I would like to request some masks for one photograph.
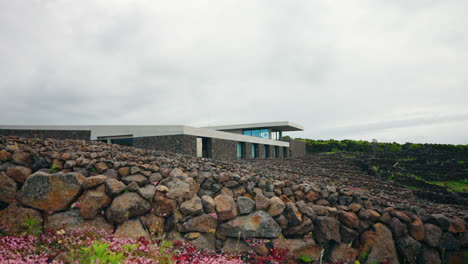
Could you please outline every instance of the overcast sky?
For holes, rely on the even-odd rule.
[[[217,1],[59,0],[0,0],[0,124],[23,125],[106,124],[162,125],[179,124],[202,126],[288,120],[305,126],[305,132],[288,133],[293,137],[351,139],[406,142],[422,142],[468,144],[468,0],[423,0],[301,1],[249,0]]]

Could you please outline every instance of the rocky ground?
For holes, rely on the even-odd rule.
[[[354,153],[324,153],[322,154],[310,154],[303,158],[280,160],[250,160],[236,161],[236,163],[241,164],[249,169],[263,173],[273,173],[287,175],[293,175],[298,178],[318,183],[329,184],[345,187],[359,188],[370,197],[375,199],[375,203],[385,207],[389,206],[406,209],[416,205],[434,214],[441,213],[468,219],[468,199],[460,196],[452,192],[450,201],[457,200],[459,204],[445,203],[444,196],[450,195],[448,192],[423,191],[411,189],[397,182],[388,180],[387,178],[380,175],[376,175],[373,171],[369,171],[368,157],[356,157]],[[432,194],[429,199],[425,199],[428,194]]]
[[[337,155],[312,155],[302,159],[239,161],[217,161],[88,141],[25,139],[13,137],[0,137],[0,226],[5,225],[14,231],[22,231],[25,218],[32,217],[41,219],[45,230],[75,229],[90,226],[111,231],[120,236],[131,238],[146,237],[150,238],[163,232],[173,237],[182,237],[200,249],[245,252],[253,249],[258,255],[269,255],[274,249],[287,248],[293,258],[318,260],[322,254],[327,261],[350,261],[359,260],[363,263],[387,261],[394,263],[440,263],[444,261],[463,263],[463,253],[468,243],[467,221],[468,217],[466,204],[450,205],[435,203],[417,198],[412,190],[367,174],[353,160]],[[260,238],[263,243],[251,243]]]

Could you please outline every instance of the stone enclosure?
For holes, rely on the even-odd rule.
[[[244,168],[240,164],[196,158],[182,155],[79,140],[26,139],[14,137],[0,137],[0,226],[5,225],[13,231],[21,231],[23,221],[29,217],[41,218],[45,230],[82,228],[91,226],[131,238],[159,236],[164,233],[169,237],[182,237],[200,249],[245,252],[252,249],[258,254],[265,254],[267,245],[261,244],[251,249],[243,239],[267,239],[269,246],[288,249],[295,258],[306,256],[312,259],[319,259],[322,253],[326,261],[339,261],[360,260],[362,264],[389,260],[393,263],[463,263],[463,254],[468,244],[467,218],[431,213],[417,206],[406,208],[385,207],[376,199],[361,189],[348,186],[330,185],[305,181],[293,173],[260,173]]]

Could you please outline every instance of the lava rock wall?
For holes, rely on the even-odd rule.
[[[365,190],[353,187],[318,184],[303,180],[296,174],[280,175],[273,173],[262,175],[236,164],[173,154],[87,141],[41,139],[28,139],[13,137],[0,137],[0,226],[7,225],[11,231],[21,231],[23,221],[29,217],[41,218],[45,230],[53,230],[92,227],[110,231],[129,238],[148,237],[164,233],[171,237],[183,237],[200,249],[244,252],[252,249],[245,241],[253,239],[266,239],[271,246],[288,249],[293,256],[319,259],[322,253],[326,261],[339,261],[360,260],[363,264],[388,260],[392,263],[440,263],[444,261],[455,263],[462,258],[468,244],[467,217],[458,217],[453,215],[431,214],[417,206],[400,208],[388,207],[382,202],[371,197]],[[265,244],[259,244],[252,248],[259,254],[265,254]]]

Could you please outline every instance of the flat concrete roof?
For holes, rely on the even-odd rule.
[[[281,121],[279,122],[267,122],[259,123],[239,124],[231,125],[217,126],[203,127],[205,128],[223,131],[228,130],[233,130],[252,129],[269,128],[278,130],[283,131],[303,131],[304,127],[302,126],[289,121]]]
[[[214,130],[214,129],[190,127],[191,126],[173,126],[169,125],[147,126],[134,126],[130,125],[116,126],[41,126],[35,125],[31,126],[11,125],[0,125],[0,129],[29,130],[70,130],[91,131],[91,140],[96,140],[100,137],[115,137],[132,135],[132,137],[145,137],[158,136],[181,135],[190,135],[200,137],[215,138],[228,140],[279,146],[289,147],[289,142],[280,141],[249,136]]]

